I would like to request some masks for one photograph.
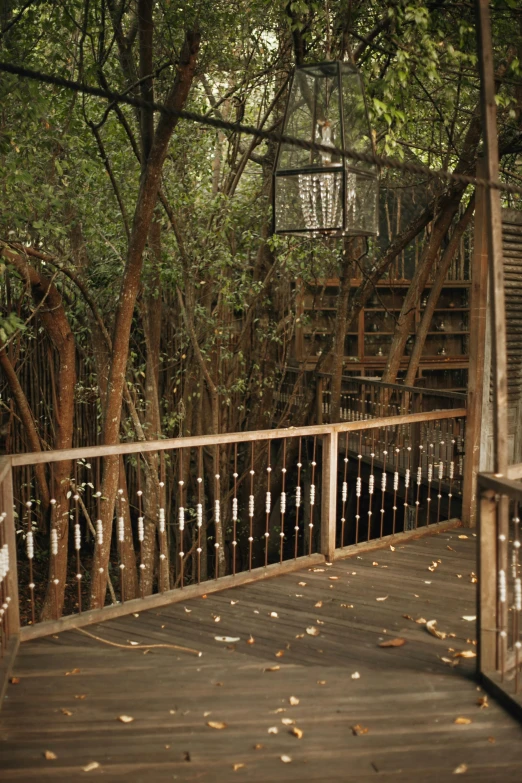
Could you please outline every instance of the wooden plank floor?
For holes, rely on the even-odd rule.
[[[0,720],[0,781],[72,781],[83,778],[154,783],[158,781],[341,781],[350,783],[377,779],[431,783],[453,779],[454,769],[464,764],[472,781],[522,781],[522,727],[490,699],[487,709],[477,705],[482,695],[473,678],[475,660],[462,658],[454,668],[443,662],[457,651],[474,650],[475,624],[461,618],[475,614],[474,537],[457,530],[342,561],[321,570],[299,572],[179,604],[90,627],[89,632],[117,643],[175,643],[202,650],[201,658],[163,648],[149,651],[111,647],[75,631],[23,644],[14,671],[20,683],[9,685]],[[440,641],[406,616],[437,620],[439,628],[456,636]],[[407,640],[400,648],[379,648],[379,642],[396,636]],[[299,740],[282,721],[289,718],[304,734]],[[240,637],[231,646],[215,640],[216,636]],[[224,730],[208,727],[207,721],[226,722]],[[100,766],[89,773],[82,769],[93,760]],[[455,725],[458,716],[472,719],[468,725]],[[124,714],[135,719],[126,725],[117,719]],[[57,755],[56,761],[43,758],[46,749]],[[317,637],[305,632],[311,625],[320,631]],[[353,726],[368,730],[356,737]]]

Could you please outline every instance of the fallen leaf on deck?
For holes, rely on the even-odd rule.
[[[436,626],[438,622],[435,620],[431,620],[426,622],[425,626],[427,631],[432,635],[440,639],[446,639],[448,635],[447,633],[438,630]]]
[[[468,725],[472,723],[472,720],[468,718],[464,717],[459,717],[455,719],[454,723],[458,725]]]
[[[219,687],[223,686],[223,682],[215,682],[214,685],[218,687]]]
[[[455,551],[451,546],[447,545],[447,549],[450,551]]]
[[[250,635],[249,639],[246,640],[246,643],[249,644],[254,644],[255,642],[254,636]]]
[[[220,622],[221,618],[220,616],[214,616],[213,618],[216,623]]]
[[[389,547],[391,551],[395,551],[396,548],[392,545],[389,546],[391,547]]]
[[[84,700],[86,698],[86,694],[78,694],[77,696],[76,694],[74,698],[80,700]]]
[[[290,718],[282,718],[281,721],[284,725],[289,726],[295,724],[295,720],[294,720]]]
[[[324,621],[320,620],[321,619],[316,619],[316,621],[319,625],[323,625],[325,624]]]
[[[69,710],[65,708],[61,708],[62,715],[63,714],[67,716],[71,716],[73,715],[72,711]]]
[[[57,755],[53,752],[49,750],[46,750],[43,754],[46,760],[55,760],[57,759]]]
[[[307,583],[303,581],[302,581],[298,583],[298,585],[303,587],[306,586]]]
[[[464,651],[456,652],[453,657],[456,658],[474,658],[476,657],[476,653],[474,651],[470,650],[462,650]]]
[[[403,614],[402,617],[405,619],[415,622],[414,618],[411,616],[407,614]]]
[[[183,759],[185,762],[189,762],[191,761],[191,757],[190,752],[186,751],[183,754]],[[169,747],[171,746],[166,746],[167,749],[171,748]]]
[[[133,646],[138,646],[139,644],[139,642],[135,641],[128,640],[130,645]]]
[[[369,729],[366,727],[364,727],[359,724],[350,727],[354,736],[360,736],[368,733]]]
[[[278,728],[275,726],[273,726],[268,728],[268,733],[271,734],[278,734]]]
[[[200,597],[203,599],[207,599],[208,596],[205,594]]]
[[[186,613],[191,613],[192,611],[193,610],[188,608],[185,605],[184,610]]]
[[[263,672],[273,672],[281,670],[279,665],[275,665],[270,667],[265,667],[263,670]]]
[[[464,534],[462,534],[457,537],[462,540],[468,539],[468,536]]]
[[[215,640],[220,642],[231,643],[240,641],[240,637],[219,636],[214,636]]]
[[[406,642],[405,638],[395,638],[391,639],[381,642],[378,646],[382,648],[399,647],[403,646]]]
[[[126,715],[122,715],[118,716],[118,718],[119,721],[126,724],[130,723],[134,721],[134,718],[130,716]]]
[[[342,608],[353,608],[353,604],[349,604],[351,605],[345,603],[341,603],[340,606]]]
[[[372,564],[372,566],[377,566],[380,564],[376,561],[373,561]]]
[[[264,748],[264,745],[260,743],[256,743],[253,747],[254,750],[259,750]]]
[[[314,569],[310,569],[314,572],[323,572],[326,570],[323,568],[312,568]]]
[[[476,616],[462,616],[462,619],[471,622],[476,620]]]
[[[468,766],[465,764],[461,764],[453,770],[453,774],[461,774],[465,773],[468,769]],[[463,538],[467,538],[467,536],[463,536]],[[461,536],[458,537],[461,538]]]
[[[231,600],[230,603],[231,605],[235,605],[239,602],[236,600]]]
[[[489,704],[487,695],[480,697],[477,701],[477,705],[482,709],[488,708]]]
[[[279,617],[277,612],[273,611],[270,614],[270,616],[274,618],[278,618]]]
[[[361,675],[360,674],[359,672],[353,672],[351,676],[352,679],[359,679]]]
[[[458,660],[454,660],[446,657],[440,657],[440,660],[450,666],[453,667],[457,666],[459,662]]]
[[[317,684],[322,686],[326,685],[326,681],[322,680],[319,680],[318,679]]]
[[[233,765],[233,771],[237,771],[243,768],[244,768],[245,764],[243,763],[237,763]]]
[[[430,581],[425,581],[424,583],[428,585],[430,585],[433,583]]]
[[[177,711],[176,709],[170,709],[169,712],[169,714],[174,715],[178,712]],[[210,714],[209,712],[208,714]]]
[[[280,758],[283,763],[289,763],[293,760],[292,759],[290,756],[286,755],[282,755]]]
[[[306,628],[306,633],[309,635],[314,636],[318,636],[320,632],[315,626],[310,626]]]
[[[304,638],[304,634],[299,634],[295,636],[296,639],[300,639]]]
[[[225,722],[219,721],[208,721],[206,725],[211,728],[218,730],[226,729],[227,725]]]
[[[376,600],[380,602],[387,600],[388,596],[383,596],[385,597],[377,597]]]
[[[290,695],[289,700],[290,705],[295,706],[297,706],[300,702],[299,698]]]
[[[275,656],[279,658],[284,656],[284,650],[278,650],[275,654]]]
[[[18,677],[11,677],[9,681],[12,684],[19,684],[20,682],[20,678]]]
[[[74,675],[80,673],[80,669],[78,668],[74,668],[74,669],[70,671],[65,673],[65,676]]]
[[[492,745],[496,741],[494,737],[490,736],[489,738],[488,736],[488,742],[492,743]]]
[[[329,576],[329,580],[334,581],[338,580],[340,578],[337,576]]]
[[[294,726],[290,729],[290,733],[297,738],[300,739],[303,737],[304,733],[300,728]]]
[[[456,577],[460,579],[462,578],[462,574],[456,574]]]
[[[275,714],[279,714],[283,712],[286,712],[286,708],[277,708],[274,712]]]
[[[84,773],[85,772],[89,772],[99,768],[100,766],[99,762],[94,761],[89,763],[83,768]]]
[[[133,613],[133,615],[135,618],[139,618],[140,614],[139,616],[139,613]]]
[[[209,717],[207,716],[211,715],[211,711],[206,711],[203,713],[203,717]],[[176,712],[174,711],[169,711],[171,712],[171,714]]]
[[[323,603],[321,599],[314,604],[315,609],[316,608],[321,608],[323,605]]]

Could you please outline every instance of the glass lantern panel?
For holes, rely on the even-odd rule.
[[[290,96],[284,128],[285,134],[304,141],[319,143],[327,147],[342,147],[338,72],[336,63],[296,70]],[[277,166],[278,170],[293,170],[307,168],[337,166],[343,165],[341,159],[328,151],[311,152],[289,144],[282,144]]]
[[[275,177],[275,231],[280,232],[302,232],[341,231],[343,227],[342,202],[343,194],[343,175],[341,171],[324,171],[284,176],[280,175]]]
[[[347,233],[370,235],[378,235],[378,179],[349,170],[346,173],[346,193],[345,197],[346,217],[346,229]]]
[[[357,152],[368,153],[372,150],[369,125],[362,82],[358,73],[343,65],[342,72],[342,99],[344,122],[345,147],[353,149]],[[362,163],[349,158],[345,160],[348,166],[367,170],[372,168],[372,164]]]

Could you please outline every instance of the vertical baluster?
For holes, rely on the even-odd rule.
[[[361,470],[362,456],[362,431],[360,431],[359,436],[358,470],[358,474],[356,480],[356,513],[355,517],[356,521],[356,528],[355,543],[357,544],[359,540],[360,512],[360,503],[362,484]]]
[[[203,522],[203,499],[202,495],[203,487],[203,480],[202,476],[203,468],[203,462],[202,447],[198,447],[198,470],[197,483],[198,487],[197,496],[197,506],[196,510],[197,528],[197,578],[198,584],[200,584],[201,578],[201,560],[202,548],[201,533]]]
[[[125,601],[125,590],[124,571],[125,567],[124,560],[125,522],[124,515],[124,509],[123,505],[125,501],[123,487],[117,489],[117,547],[119,563],[120,577],[120,594],[122,605]],[[120,485],[122,484],[122,472],[123,460],[120,458],[119,481]]]
[[[160,562],[159,566],[160,572],[160,591],[163,592],[165,583],[166,551],[166,523],[165,500],[165,465],[162,453],[160,459],[160,480],[159,484],[160,496],[158,514],[159,546],[160,552],[159,558]]]
[[[440,521],[441,503],[442,497],[442,483],[444,471],[444,464],[442,456],[443,452],[443,448],[445,444],[442,440],[439,445],[439,459],[437,467],[438,473],[438,483],[437,506],[437,523],[441,522]]]
[[[237,441],[234,445],[234,465],[233,478],[234,482],[233,487],[232,510],[233,533],[232,548],[232,572],[234,576],[236,573],[236,562],[237,540],[238,503],[237,492],[238,467],[237,462],[238,446]]]
[[[431,499],[431,486],[433,478],[434,463],[433,462],[433,455],[434,443],[429,444],[428,460],[427,473],[428,483],[427,506],[427,527],[430,523]]]
[[[409,522],[408,516],[409,514],[409,490],[411,478],[411,446],[406,446],[406,463],[404,483],[404,491],[405,495],[404,504],[404,512],[403,531],[405,531]]]
[[[179,478],[178,482],[179,488],[179,507],[178,514],[179,536],[179,553],[180,575],[180,587],[184,588],[184,559],[185,515],[184,492],[183,467],[183,449],[179,449]]]
[[[50,536],[51,568],[51,576],[52,588],[54,596],[54,604],[56,612],[55,619],[58,619],[58,588],[59,580],[57,576],[56,568],[58,553],[58,534],[56,516],[56,500],[53,495],[54,491],[54,466],[51,462],[50,469],[50,488],[52,496],[50,500],[51,511]]]
[[[400,450],[397,446],[394,451],[394,471],[393,492],[394,490],[393,507],[392,535],[394,535],[396,531],[397,498],[397,493],[399,486],[399,456]]]
[[[249,535],[248,539],[249,543],[249,570],[252,570],[253,537],[253,529],[254,505],[254,477],[255,473],[254,464],[254,442],[252,442],[251,451],[250,485],[249,505],[248,509],[249,521]]]
[[[367,518],[367,540],[369,541],[371,537],[371,525],[373,512],[372,509],[372,504],[375,486],[374,466],[375,448],[375,442],[374,444],[375,434],[373,429],[372,431],[372,440],[370,456],[370,471],[368,488],[369,498],[369,504]]]
[[[310,491],[310,511],[309,534],[309,554],[312,554],[313,533],[314,521],[314,513],[316,494],[315,476],[316,472],[316,455],[317,437],[314,436],[313,448],[312,467]]]
[[[285,438],[283,444],[283,457],[282,478],[282,487],[280,501],[280,515],[281,519],[280,542],[280,563],[283,563],[283,549],[285,532],[284,531],[286,508],[286,474],[287,470],[286,465],[286,450],[287,444]]]
[[[302,438],[299,438],[298,456],[297,469],[298,467],[297,476],[296,494],[295,498],[296,514],[294,533],[294,559],[297,559],[298,549],[299,527],[299,518],[302,496],[301,478],[302,462]]]
[[[520,614],[522,610],[522,583],[520,575],[520,528],[519,505],[517,502],[515,506],[513,545],[512,554],[512,568],[514,585],[513,592],[513,641],[515,652],[515,693],[519,693],[520,665],[520,651],[521,647],[520,632]]]
[[[138,512],[138,537],[140,552],[140,563],[139,567],[140,571],[140,592],[142,599],[144,596],[144,573],[145,569],[143,545],[144,541],[144,526],[143,503],[143,493],[141,487],[141,459],[139,453],[137,456],[137,490]]]
[[[218,579],[219,575],[219,543],[217,540],[218,530],[221,520],[221,504],[220,500],[221,496],[220,478],[220,474],[216,472],[215,477],[214,509],[215,540],[214,546],[215,552],[215,579]],[[218,444],[216,447],[216,464],[219,468],[220,460],[220,448]]]
[[[82,613],[82,606],[81,583],[82,578],[81,569],[81,559],[80,555],[81,547],[81,531],[79,517],[79,498],[78,475],[78,462],[75,460],[74,469],[74,476],[71,480],[70,484],[71,486],[72,498],[74,502],[74,547],[76,554],[76,574],[78,605],[78,612]]]
[[[451,507],[453,492],[454,470],[454,455],[455,439],[451,439],[451,446],[449,466],[449,482],[448,505],[448,519],[451,519]]]
[[[268,552],[269,528],[271,509],[271,473],[272,469],[271,464],[271,441],[267,441],[267,486],[265,502],[265,532],[264,536],[265,540],[265,568],[268,564]]]
[[[419,444],[419,461],[417,469],[417,491],[415,505],[416,505],[415,522],[415,528],[417,529],[418,525],[418,521],[420,504],[420,493],[422,481],[422,456],[423,446]]]
[[[342,500],[341,523],[342,524],[341,531],[341,548],[344,548],[345,525],[346,521],[346,505],[348,497],[348,484],[347,480],[349,459],[348,456],[348,441],[349,443],[348,431],[345,434],[345,447],[344,466],[342,490],[342,495],[341,500]]]
[[[35,624],[35,610],[34,593],[35,587],[33,570],[34,548],[34,536],[32,528],[32,502],[30,499],[30,485],[29,478],[27,478],[27,495],[28,499],[26,502],[26,522],[27,526],[26,535],[26,552],[28,560],[29,570],[29,589],[31,608],[32,623]]]
[[[387,447],[388,428],[385,428],[385,441],[384,445],[382,469],[381,484],[381,503],[380,516],[380,536],[382,539],[384,532],[385,499],[385,497],[387,482],[387,478],[386,465],[388,452]]]

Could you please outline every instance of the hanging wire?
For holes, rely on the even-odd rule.
[[[429,177],[458,182],[468,185],[485,186],[504,192],[522,195],[522,188],[500,182],[453,172],[443,167],[436,169],[421,164],[401,161],[395,158],[375,154],[371,152],[362,152],[349,147],[339,148],[303,140],[284,134],[239,123],[235,123],[185,110],[177,110],[156,102],[148,102],[133,96],[91,86],[72,80],[0,61],[0,71],[42,83],[60,87],[79,93],[109,100],[111,104],[106,111],[110,110],[114,104],[125,104],[141,109],[149,109],[168,116],[186,120],[218,129],[294,146],[310,151],[325,152],[358,162],[373,164],[381,168],[386,168]]]

